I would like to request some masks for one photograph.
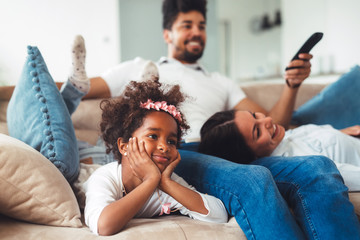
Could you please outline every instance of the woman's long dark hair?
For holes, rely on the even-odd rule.
[[[201,140],[198,151],[202,153],[215,156],[226,159],[233,162],[238,163],[247,164],[251,162],[256,159],[255,153],[250,149],[241,133],[239,131],[234,121],[235,115],[236,110],[229,110],[227,111],[217,112],[206,121],[202,127],[200,132],[201,136]]]

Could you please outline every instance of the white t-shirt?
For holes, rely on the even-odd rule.
[[[327,157],[334,161],[343,177],[346,185],[348,186],[351,191],[360,191],[360,139],[350,136],[339,131],[328,125],[318,126],[320,125],[307,124],[294,129],[286,131],[284,138],[277,148],[273,152],[270,156],[295,156],[318,155],[322,155]]]
[[[157,64],[159,70],[160,82],[173,85],[179,84],[183,93],[188,97],[187,101],[180,107],[190,126],[190,129],[185,137],[185,141],[200,140],[200,130],[205,121],[215,113],[219,111],[228,110],[233,108],[242,100],[247,96],[236,83],[218,73],[208,73],[198,64],[183,64],[173,59],[168,59],[163,57]],[[148,61],[138,57],[133,60],[127,61],[120,64],[101,75],[107,84],[113,97],[121,95],[129,81],[141,79],[141,74],[145,66]]]
[[[94,233],[98,234],[97,224],[100,215],[104,208],[111,203],[116,201],[123,197],[122,188],[123,190],[122,182],[121,165],[116,162],[112,162],[97,169],[84,184],[84,188],[86,193],[86,203],[84,212],[85,222]],[[161,203],[170,203],[171,210],[179,208],[180,214],[187,215],[191,218],[209,222],[215,222],[222,223],[227,222],[228,218],[227,212],[222,202],[218,199],[212,196],[200,193],[199,193],[207,210],[210,212],[206,215],[191,211],[184,207],[169,195],[160,190],[155,192],[148,200],[135,216],[138,217],[148,218],[159,215],[161,212]],[[195,191],[195,188],[186,183],[183,179],[174,173],[173,172],[171,178],[178,183]]]

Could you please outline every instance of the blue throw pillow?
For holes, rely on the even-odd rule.
[[[313,124],[323,125],[324,124],[330,124],[337,129],[342,129],[351,126],[360,124],[360,101],[359,97],[360,91],[360,68],[357,64],[347,73],[343,75],[335,82],[331,84],[324,89],[317,95],[301,106],[294,113],[292,117],[292,124],[296,125]]]
[[[71,184],[77,177],[79,172],[79,158],[76,138],[70,115],[54,81],[49,72],[42,56],[38,48],[29,46],[27,59],[25,63],[21,77],[15,88],[7,110],[7,122],[10,136],[14,137],[26,143],[37,150],[54,164]]]

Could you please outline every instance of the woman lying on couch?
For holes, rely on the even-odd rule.
[[[199,146],[199,151],[203,153],[221,157],[237,163],[250,164],[258,158],[270,156],[295,156],[322,155],[331,159],[335,162],[343,177],[346,185],[349,187],[350,191],[360,191],[360,126],[358,125],[339,130],[335,129],[329,125],[319,125],[307,124],[294,129],[285,131],[284,127],[273,123],[272,118],[268,117],[261,113],[254,113],[247,111],[225,111],[216,113],[206,121],[201,130],[201,142]]]

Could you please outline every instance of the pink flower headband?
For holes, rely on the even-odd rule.
[[[174,118],[180,122],[182,121],[181,114],[176,108],[174,105],[168,105],[166,101],[164,101],[158,102],[160,101],[154,102],[150,99],[148,99],[148,101],[144,103],[140,102],[140,107],[142,108],[149,109],[153,109],[158,110],[156,111],[162,110],[171,114]]]

